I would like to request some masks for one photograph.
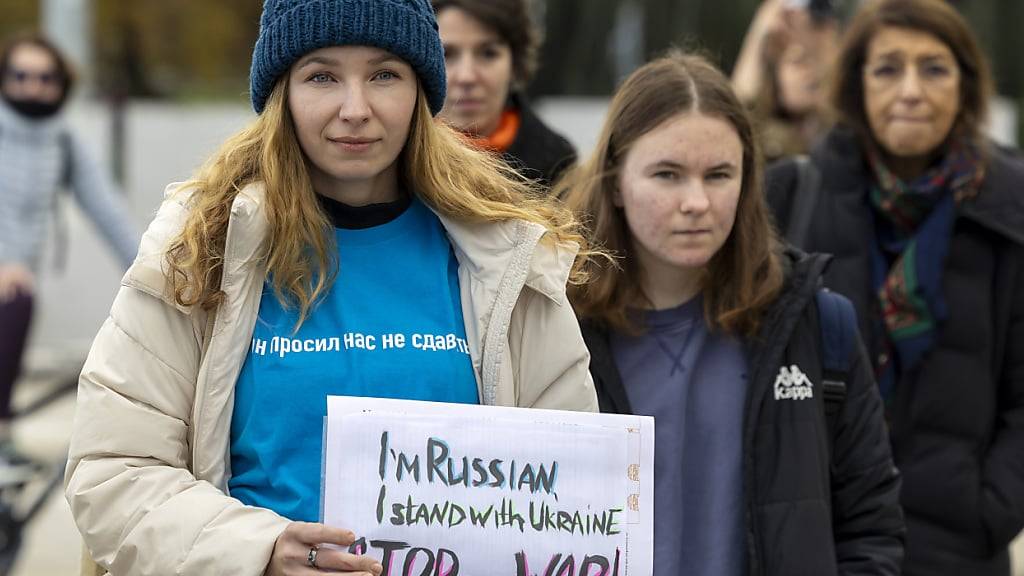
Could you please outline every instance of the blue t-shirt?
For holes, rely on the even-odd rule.
[[[656,436],[655,449],[654,576],[684,575],[693,576],[744,576],[746,527],[743,491],[742,451],[743,414],[747,387],[747,360],[740,341],[708,330],[700,296],[676,308],[643,312],[641,317],[645,332],[638,336],[611,333],[611,350],[634,414],[655,416]]]
[[[402,214],[388,223],[361,230],[336,229],[340,271],[333,286],[296,333],[297,309],[283,310],[268,284],[264,288],[253,338],[236,386],[230,450],[232,473],[229,483],[230,494],[245,503],[270,509],[294,521],[319,521],[320,511],[322,434],[327,395],[348,395],[465,403],[478,403],[478,390],[465,337],[456,259],[441,223],[421,202],[414,200]]]

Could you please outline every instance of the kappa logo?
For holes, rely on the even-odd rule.
[[[774,385],[775,399],[780,400],[788,399],[793,400],[800,400],[813,398],[813,385],[809,378],[794,364],[789,367],[783,366],[776,378]]]

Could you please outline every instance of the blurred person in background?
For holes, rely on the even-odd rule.
[[[499,154],[525,177],[549,187],[575,159],[577,153],[569,142],[542,122],[527,102],[524,91],[536,68],[540,34],[531,18],[528,0],[432,0],[445,52],[448,92],[441,117],[452,126],[467,135],[476,146]]]
[[[58,208],[60,190],[67,189],[114,249],[121,264],[127,268],[135,256],[138,237],[125,206],[103,168],[96,162],[81,140],[74,134],[61,114],[73,86],[73,78],[67,59],[49,40],[34,34],[22,34],[0,47],[0,212],[0,446],[9,447],[12,390],[19,373],[32,316],[39,270],[47,237]],[[68,248],[64,239],[59,248],[62,252]]]
[[[827,75],[839,42],[838,20],[829,0],[765,0],[759,7],[743,41],[732,75],[733,86],[739,96],[754,112],[764,156],[769,162],[783,157],[805,153],[824,130],[823,108]]]
[[[355,535],[342,527],[319,524],[323,425],[329,395],[354,395],[442,402],[596,411],[597,401],[588,369],[589,355],[564,292],[568,280],[578,281],[587,252],[572,212],[531,186],[498,158],[470,146],[461,135],[433,118],[445,103],[444,54],[429,0],[266,0],[252,60],[251,99],[258,118],[224,144],[190,183],[171,187],[97,336],[81,376],[66,478],[66,497],[92,558],[113,574],[233,574],[246,576],[308,574],[381,574],[377,560],[346,553]],[[398,334],[406,344],[389,345],[387,336]],[[449,343],[437,347],[433,334]]]
[[[832,99],[841,121],[812,153],[810,165],[783,162],[768,171],[768,194],[782,232],[802,248],[835,254],[824,284],[853,300],[888,411],[895,460],[904,477],[902,502],[909,523],[905,575],[1009,576],[1008,545],[1024,526],[1024,165],[1014,152],[1001,149],[982,134],[992,83],[989,67],[968,24],[954,8],[941,0],[876,0],[863,5],[852,22],[840,53]]]
[[[613,99],[594,154],[560,182],[556,189],[592,226],[595,242],[619,256],[618,266],[593,260],[587,266],[592,281],[569,292],[592,355],[591,368],[602,411],[654,415],[656,424],[655,471],[654,575],[898,575],[902,554],[903,523],[898,504],[899,476],[893,465],[880,398],[858,336],[853,306],[840,296],[820,291],[820,278],[828,257],[782,251],[761,189],[763,170],[751,121],[725,76],[702,58],[674,54],[641,67],[625,81]],[[845,363],[830,366],[822,349],[826,334],[845,344],[832,349]],[[839,323],[827,311],[845,310]],[[837,388],[845,392],[834,401],[827,398]]]

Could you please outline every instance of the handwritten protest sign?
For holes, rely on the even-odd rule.
[[[325,444],[323,520],[327,524],[349,528],[361,537],[351,550],[376,556],[390,576],[467,576],[490,575],[531,576],[646,576],[651,574],[653,493],[653,420],[649,418],[332,396],[329,400]]]

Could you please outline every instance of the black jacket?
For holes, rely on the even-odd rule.
[[[902,554],[903,522],[898,504],[899,476],[893,465],[883,418],[883,408],[862,350],[849,372],[848,393],[837,420],[831,468],[823,399],[818,384],[822,380],[821,342],[815,298],[827,257],[799,255],[790,257],[786,286],[782,295],[766,314],[759,336],[746,345],[750,371],[744,420],[744,478],[747,519],[747,548],[749,576],[898,575]],[[629,402],[610,350],[608,332],[598,323],[583,321],[583,334],[592,355],[591,368],[603,412],[631,413]],[[811,400],[775,399],[774,386],[781,368],[795,365],[807,375],[814,386]]]
[[[902,375],[889,409],[894,458],[904,478],[902,500],[908,524],[907,555],[903,571],[910,576],[929,575],[1009,576],[1008,544],[1024,525],[1024,163],[1006,151],[995,148],[979,196],[959,206],[944,273],[943,285],[950,315],[939,329],[934,347],[913,372]],[[825,285],[851,299],[858,309],[859,321],[872,359],[877,358],[881,338],[876,298],[871,289],[869,245],[874,237],[871,210],[866,200],[869,175],[858,141],[848,132],[836,129],[812,152],[812,160],[823,176],[804,249],[836,255],[825,276]],[[768,195],[781,229],[785,230],[796,181],[796,166],[790,161],[773,166],[768,172]]]
[[[521,118],[520,127],[514,140],[503,156],[507,163],[518,170],[522,175],[532,180],[536,180],[546,187],[550,187],[576,159],[576,151],[566,139],[553,131],[535,114],[527,101],[519,95],[513,94],[510,98],[510,105],[519,109]]]

